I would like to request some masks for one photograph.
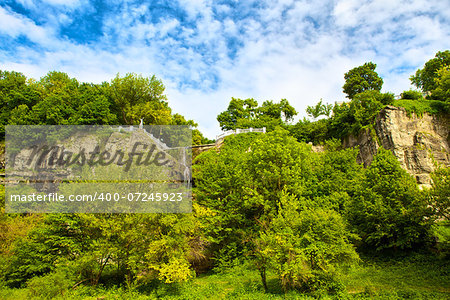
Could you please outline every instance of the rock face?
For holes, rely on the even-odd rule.
[[[446,166],[450,166],[450,115],[442,115],[438,116],[426,114],[422,116],[417,116],[414,114],[408,115],[405,109],[392,106],[388,106],[377,115],[375,126],[375,133],[368,131],[364,131],[356,137],[350,136],[344,140],[344,146],[349,147],[360,146],[360,151],[358,160],[366,166],[370,164],[379,147],[381,146],[392,151],[399,161],[402,167],[415,177],[419,184],[430,185],[430,173],[435,169],[435,163]]]

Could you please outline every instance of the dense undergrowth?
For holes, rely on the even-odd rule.
[[[22,289],[11,289],[3,286],[0,290],[0,298],[5,300],[22,299],[44,299],[48,298],[59,299],[171,299],[313,299],[317,298],[328,299],[449,299],[450,289],[447,284],[450,280],[450,273],[448,269],[448,260],[435,257],[427,253],[412,252],[407,254],[399,255],[393,255],[389,258],[383,257],[365,256],[360,264],[348,270],[342,275],[343,289],[334,294],[330,295],[320,293],[310,294],[303,294],[296,291],[285,291],[276,279],[275,274],[269,274],[268,286],[269,290],[265,292],[259,278],[259,274],[251,263],[245,263],[241,265],[232,267],[222,272],[204,274],[186,283],[175,283],[167,285],[150,284],[130,287],[104,284],[97,287],[83,286],[64,288],[59,284],[55,284],[55,281],[43,280],[39,286]],[[53,279],[63,281],[63,277]]]

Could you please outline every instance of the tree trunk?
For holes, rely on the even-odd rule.
[[[268,291],[266,275],[266,269],[263,267],[259,269],[260,273],[260,274],[262,282],[265,292],[267,292]]]
[[[110,257],[110,255],[108,255],[107,258],[106,258],[104,263],[102,263],[99,271],[96,277],[94,285],[96,285],[97,286],[101,275],[103,270],[107,263]]]

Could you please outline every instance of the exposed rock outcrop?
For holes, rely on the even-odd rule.
[[[436,163],[446,166],[450,166],[450,115],[431,115],[424,113],[422,117],[412,114],[409,116],[405,109],[392,106],[388,106],[377,115],[374,131],[367,130],[360,133],[358,137],[350,136],[344,140],[344,147],[350,147],[359,146],[360,150],[358,160],[366,166],[370,164],[379,147],[381,146],[392,151],[399,161],[402,167],[415,177],[419,184],[430,185],[430,174],[434,169]]]

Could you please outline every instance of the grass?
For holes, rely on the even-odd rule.
[[[350,294],[356,294],[361,293],[372,296],[379,296],[383,299],[383,295],[410,295],[414,298],[435,299],[448,299],[450,296],[450,272],[448,269],[449,260],[423,254],[415,254],[403,257],[398,257],[394,259],[378,258],[363,258],[364,263],[353,270],[343,278],[344,283],[347,289]]]
[[[409,117],[414,112],[417,116],[422,116],[424,112],[434,115],[444,112],[448,111],[448,105],[444,102],[436,100],[428,100],[424,99],[414,100],[402,99],[394,101],[393,105],[397,107],[404,107]]]
[[[405,256],[399,256],[389,259],[385,258],[363,257],[363,263],[349,271],[341,279],[348,292],[338,296],[320,295],[320,299],[450,299],[450,283],[449,259],[441,259],[433,255],[416,253]],[[314,299],[312,295],[302,294],[296,291],[289,291],[284,293],[275,275],[271,273],[268,278],[269,292],[264,292],[258,273],[251,265],[247,264],[232,268],[223,273],[217,274],[204,274],[186,283],[180,284],[149,285],[136,287],[129,289],[123,287],[97,288],[81,286],[74,290],[68,291],[58,299],[185,299]],[[10,289],[3,287],[0,291],[0,299],[30,299],[27,289]]]

